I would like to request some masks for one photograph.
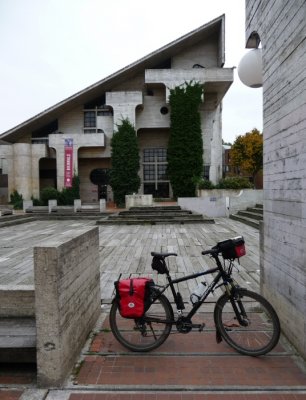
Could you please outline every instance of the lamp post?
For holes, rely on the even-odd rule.
[[[258,49],[253,49],[249,51],[242,58],[238,66],[238,75],[241,81],[247,86],[253,88],[257,88],[262,87],[262,53],[261,49],[257,48]]]

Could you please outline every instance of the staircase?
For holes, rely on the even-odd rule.
[[[25,317],[0,317],[0,363],[36,363],[36,331],[35,318]]]
[[[245,210],[240,211],[239,210],[237,214],[231,214],[230,217],[232,219],[237,220],[248,225],[256,228],[259,229],[260,220],[261,221],[263,221],[263,205],[261,204],[256,204],[256,206],[254,207],[249,207]]]
[[[125,224],[129,225],[142,224],[149,224],[153,225],[158,224],[167,224],[169,223],[174,224],[197,223],[214,223],[214,220],[210,218],[206,218],[201,214],[194,213],[187,210],[182,210],[180,206],[154,206],[152,207],[132,207],[128,210],[122,211],[116,214],[110,215],[103,219],[97,221],[97,225],[114,224]]]

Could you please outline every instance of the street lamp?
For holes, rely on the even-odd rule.
[[[241,81],[247,86],[253,88],[257,88],[262,87],[262,52],[260,48],[249,50],[242,58],[238,66],[238,75]]]

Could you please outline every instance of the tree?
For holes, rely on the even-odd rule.
[[[170,91],[170,104],[171,108],[170,125],[170,133],[167,156],[168,164],[168,175],[172,186],[174,197],[190,197],[195,195],[196,184],[201,178],[203,174],[203,144],[201,128],[201,123],[199,111],[199,106],[202,100],[203,89],[201,84],[191,82],[175,88]]]
[[[252,175],[253,179],[257,172],[263,168],[263,137],[262,133],[255,128],[250,132],[247,132],[244,136],[241,135],[237,137],[231,149],[230,155],[231,159],[231,164]]]
[[[137,192],[140,186],[140,178],[138,175],[140,165],[139,162],[139,151],[135,129],[131,124],[128,119],[123,119],[120,125],[117,125],[118,130],[113,135],[111,142],[112,151],[111,152],[112,168],[110,176],[110,184],[114,193],[114,200],[117,205],[125,204],[125,195]]]

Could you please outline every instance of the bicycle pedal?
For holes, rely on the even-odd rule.
[[[205,323],[201,323],[203,324],[194,324],[193,323],[192,328],[197,329],[198,329],[199,332],[202,332],[205,326]]]

